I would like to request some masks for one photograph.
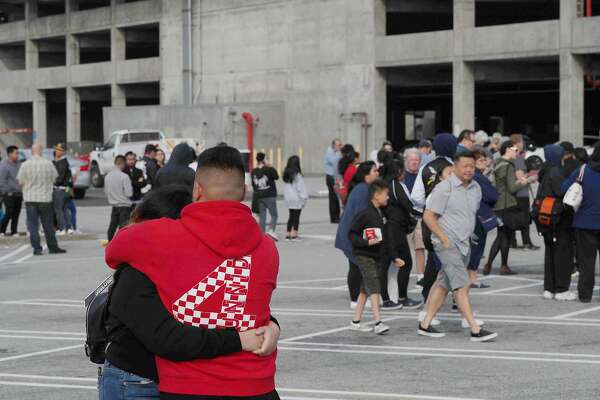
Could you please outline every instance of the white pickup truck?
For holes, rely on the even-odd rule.
[[[143,156],[146,145],[151,144],[157,145],[164,153],[167,161],[173,148],[178,144],[184,142],[189,144],[192,148],[196,148],[196,143],[194,139],[167,139],[161,130],[134,130],[121,130],[113,132],[106,143],[101,147],[90,153],[90,174],[91,182],[94,187],[102,187],[104,175],[111,171],[114,165],[114,160],[117,155],[124,155],[130,151],[134,152],[139,158]]]

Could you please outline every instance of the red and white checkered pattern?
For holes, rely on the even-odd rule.
[[[176,319],[185,324],[200,327],[213,328],[222,327],[229,328],[234,327],[241,331],[253,328],[256,323],[256,315],[243,314],[247,298],[249,287],[251,263],[251,257],[247,256],[241,259],[230,259],[226,260],[201,281],[172,304],[172,311]],[[220,312],[199,311],[195,309],[212,295],[224,286],[225,288],[224,297]]]

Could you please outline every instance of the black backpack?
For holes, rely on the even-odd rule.
[[[108,307],[111,293],[119,271],[114,274],[109,276],[91,293],[86,298],[84,302],[86,310],[86,332],[85,353],[92,363],[99,364],[104,364],[106,356],[106,350],[108,342],[108,337],[106,327],[106,319],[108,312]]]
[[[425,190],[426,198],[431,194],[436,186],[440,183],[443,170],[447,167],[453,164],[445,158],[436,158],[424,167],[421,175]],[[433,245],[431,239],[431,232],[427,225],[423,221],[422,226],[422,233],[424,245],[427,250],[434,253]]]

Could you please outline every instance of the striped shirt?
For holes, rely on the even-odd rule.
[[[58,176],[56,169],[51,161],[45,159],[40,156],[34,155],[22,164],[17,176],[18,182],[22,185],[24,202],[38,202],[47,203],[52,202],[52,197],[54,182]]]

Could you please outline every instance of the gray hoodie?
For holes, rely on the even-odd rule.
[[[17,175],[20,165],[17,163],[13,163],[6,159],[0,163],[0,193],[21,193],[22,190],[17,180]]]

